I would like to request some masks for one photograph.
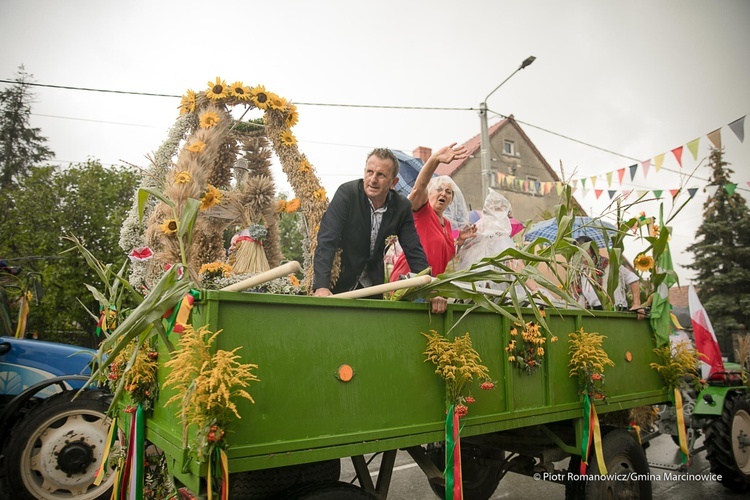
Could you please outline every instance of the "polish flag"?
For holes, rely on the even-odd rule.
[[[690,284],[688,292],[688,301],[696,348],[700,354],[702,378],[707,379],[712,373],[725,371],[719,346],[711,323],[705,310],[700,302],[694,287]]]

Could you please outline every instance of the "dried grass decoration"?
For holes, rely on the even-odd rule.
[[[235,274],[254,274],[264,272],[271,269],[263,248],[263,239],[267,236],[267,231],[265,227],[259,224],[255,224],[243,230],[234,237],[232,243],[234,249],[230,254],[227,261],[232,267]]]

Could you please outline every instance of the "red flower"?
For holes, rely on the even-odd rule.
[[[465,399],[466,403],[470,404],[475,402],[475,399],[471,396],[467,396]]]
[[[602,379],[602,375],[599,373],[595,373],[591,375],[591,379],[597,381]]]
[[[495,386],[496,385],[492,382],[485,382],[481,384],[480,387],[483,390],[490,390],[494,388]]]
[[[460,419],[468,413],[468,407],[464,405],[460,404],[457,404],[455,408],[455,413]]]

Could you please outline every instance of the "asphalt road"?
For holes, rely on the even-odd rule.
[[[717,482],[694,480],[665,480],[666,473],[677,474],[685,474],[674,470],[669,471],[658,466],[679,464],[679,457],[677,447],[668,436],[661,435],[651,440],[647,455],[651,468],[651,474],[660,479],[652,481],[653,497],[659,499],[701,500],[709,498],[713,500],[737,500],[747,498],[746,494],[735,494]],[[388,500],[432,500],[436,498],[422,472],[407,453],[399,451],[397,457],[388,496]],[[513,473],[509,473],[502,479],[491,500],[509,499],[542,498],[546,500],[565,499],[564,485]],[[701,452],[692,457],[691,463],[685,472],[692,477],[710,474],[710,466],[705,457],[705,452]],[[349,460],[342,460],[342,469],[341,480],[348,482],[352,481],[356,482],[354,470]],[[370,468],[373,481],[377,480],[377,465],[380,461],[376,458]],[[558,469],[567,469],[567,464],[556,464]],[[702,445],[702,438],[698,441],[697,446]]]

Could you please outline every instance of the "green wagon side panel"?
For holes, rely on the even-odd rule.
[[[211,331],[221,330],[216,348],[230,350],[240,347],[241,362],[257,364],[259,381],[249,387],[256,404],[241,399],[237,405],[242,418],[234,423],[228,436],[230,469],[235,472],[335,458],[422,444],[443,439],[445,410],[443,382],[425,358],[426,340],[420,333],[435,330],[444,335],[466,311],[466,305],[451,305],[445,315],[429,315],[428,304],[205,291],[193,309],[193,326],[208,325]],[[567,334],[582,328],[607,335],[604,346],[615,365],[604,372],[608,401],[597,403],[597,412],[604,413],[668,400],[661,378],[648,364],[657,361],[649,323],[618,312],[593,315],[583,311],[548,312],[547,320],[558,341],[547,345],[544,364],[531,376],[509,365],[504,348],[510,339],[510,321],[497,314],[477,310],[464,317],[449,333],[457,336],[469,331],[474,345],[498,386],[492,391],[481,391],[477,382],[469,387],[476,400],[465,419],[462,435],[468,436],[578,418],[582,410],[576,379],[569,378]],[[206,472],[183,451],[183,433],[176,415],[178,407],[163,405],[173,394],[163,389],[147,424],[149,437],[170,455],[172,469],[183,482]],[[349,364],[355,372],[351,381],[345,383],[335,376],[341,364]],[[167,374],[162,362],[169,354],[161,347],[159,379],[162,384]]]

